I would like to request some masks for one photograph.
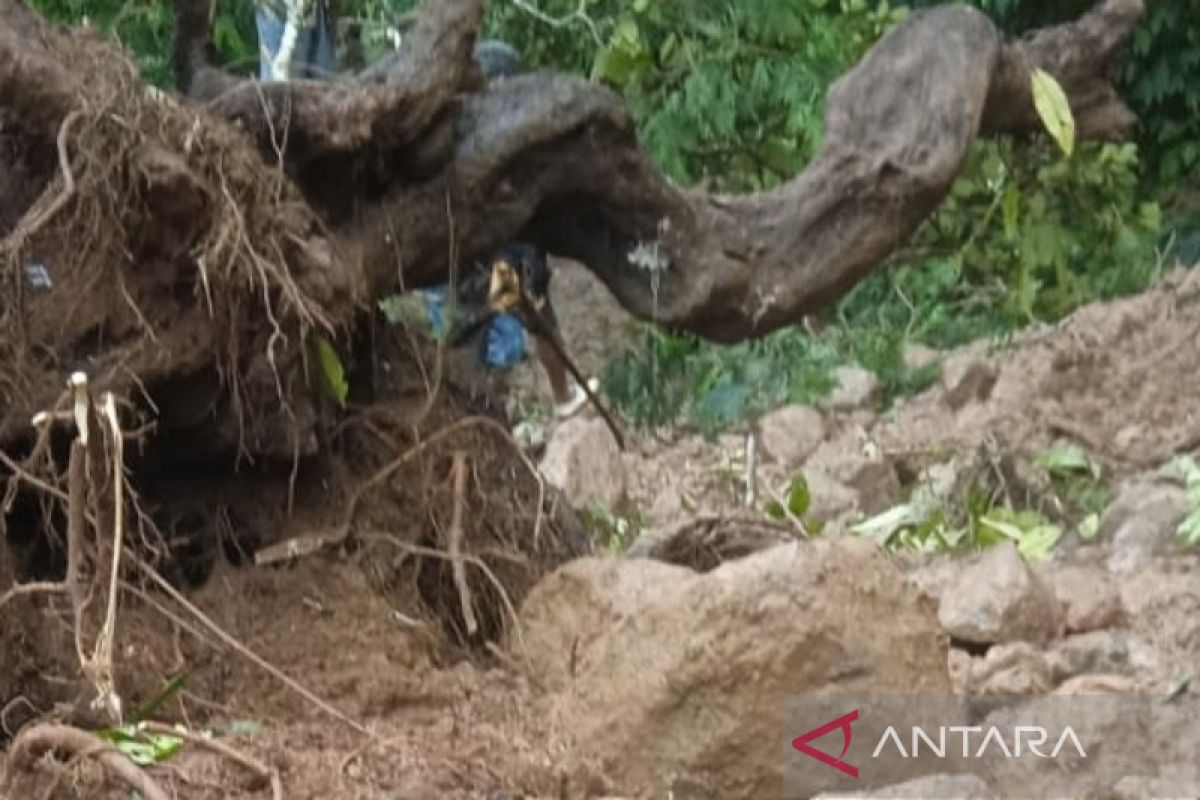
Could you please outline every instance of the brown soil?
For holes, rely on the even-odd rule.
[[[191,601],[229,634],[374,734],[372,739],[317,708],[196,624],[196,620],[167,600],[177,622],[130,595],[122,609],[118,685],[128,708],[151,697],[173,676],[187,672],[188,685],[158,716],[219,733],[243,725],[224,740],[279,768],[288,798],[468,798],[516,796],[488,792],[519,789],[533,796],[598,796],[621,777],[602,774],[563,750],[570,720],[550,723],[541,714],[546,692],[538,677],[514,669],[522,650],[515,644],[505,652],[453,645],[454,628],[441,622],[457,600],[450,583],[441,592],[446,606],[431,605],[428,580],[391,542],[377,541],[368,546],[336,550],[279,566],[232,565],[221,553],[203,585],[189,592]],[[1200,322],[1199,285],[1194,275],[1178,275],[1141,297],[1083,309],[1063,326],[1023,336],[1011,349],[989,356],[978,347],[949,357],[987,361],[1000,375],[989,398],[947,413],[943,389],[936,388],[877,420],[855,417],[887,453],[965,453],[992,435],[1010,450],[1031,451],[1068,432],[1083,438],[1120,475],[1142,471],[1171,451],[1193,449],[1196,420],[1190,403],[1200,379],[1195,333]],[[41,624],[48,600],[16,600],[0,617],[0,685],[8,731],[54,709],[54,701],[78,701],[67,626]],[[1200,653],[1195,562],[1180,558],[1170,574],[1141,576],[1125,592],[1134,628],[1156,641],[1175,664],[1193,663]],[[663,479],[691,481],[704,507],[733,510],[738,496],[725,481],[720,450],[690,439],[666,446],[644,438],[629,458],[636,501],[647,507]],[[420,542],[431,520],[412,517],[412,508],[432,509],[434,518],[453,503],[446,483],[450,444],[392,483],[393,493],[364,509],[363,517],[404,542]],[[152,773],[179,798],[268,797],[270,791],[233,763],[193,747]],[[246,482],[246,495],[265,492],[262,542],[311,528],[314,519],[336,519],[345,483],[314,478],[299,491],[301,518],[287,523],[278,484]],[[127,798],[93,768],[78,768],[56,797]],[[562,311],[568,330],[616,330],[621,324],[617,314],[598,320],[571,308]],[[38,796],[54,770],[20,774],[10,797]],[[451,382],[442,401],[460,404],[485,390]],[[605,357],[596,336],[581,336],[584,363],[598,364]],[[527,537],[535,520],[517,513],[506,536]],[[365,448],[362,474],[383,462],[385,453]],[[486,526],[506,500],[476,511],[476,522]],[[19,563],[2,560],[0,585],[7,585]],[[503,458],[491,467],[515,476],[522,467]],[[391,391],[424,400],[423,389],[391,387]],[[486,457],[487,444],[454,442]],[[508,508],[529,508],[530,498],[513,497]],[[847,418],[833,428],[832,438],[853,426]],[[39,661],[21,655],[49,652],[57,658]],[[558,286],[571,282],[571,271],[561,270]],[[400,435],[384,416],[381,430]],[[728,438],[728,454],[741,441]]]

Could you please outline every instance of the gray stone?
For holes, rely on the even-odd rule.
[[[1064,610],[1067,633],[1081,633],[1115,626],[1124,622],[1125,614],[1117,584],[1108,572],[1097,567],[1066,566],[1054,568],[1048,572],[1047,579]]]
[[[860,505],[860,497],[858,492],[820,471],[810,471],[803,473],[809,488],[810,504],[806,517],[825,522],[829,522],[852,512],[857,511]]]
[[[1116,675],[1139,678],[1151,684],[1165,675],[1162,656],[1153,645],[1136,634],[1123,631],[1095,631],[1068,637],[1055,644],[1051,650],[1059,680],[1090,674]]]
[[[1062,629],[1061,610],[1052,592],[1036,577],[1011,543],[1005,542],[990,548],[973,564],[964,569],[951,589],[944,594],[939,605],[939,619],[943,627],[954,637],[963,641],[980,644],[992,644],[1014,641],[1044,642],[1057,636]]]
[[[1110,570],[1119,575],[1127,575],[1150,566],[1158,556],[1171,552],[1175,541],[1176,529],[1190,511],[1190,503],[1185,490],[1172,484],[1137,481],[1125,486],[1103,517],[1099,534],[1101,538],[1112,542],[1112,553],[1107,564]]]
[[[789,467],[798,467],[818,448],[826,433],[824,416],[814,408],[801,405],[789,405],[777,409],[763,416],[758,423],[759,445],[766,456],[777,463]]]
[[[598,503],[613,509],[626,497],[626,474],[619,449],[605,423],[598,418],[576,417],[565,421],[551,434],[540,468],[547,482],[563,491],[569,502],[576,507],[583,507],[593,503]]]
[[[834,411],[849,411],[870,406],[879,396],[882,386],[880,381],[874,373],[859,366],[842,366],[834,369],[834,378],[837,385],[831,393],[820,401],[821,407]]]

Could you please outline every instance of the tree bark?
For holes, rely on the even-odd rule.
[[[1007,44],[983,13],[949,5],[914,13],[879,41],[827,94],[823,146],[802,173],[772,191],[741,197],[676,187],[638,146],[634,123],[616,93],[581,79],[541,72],[484,86],[470,63],[484,0],[427,2],[405,52],[357,79],[269,84],[235,79],[210,67],[207,0],[177,0],[177,72],[190,99],[161,98],[129,89],[136,77],[127,62],[101,59],[93,38],[53,30],[18,0],[0,0],[0,121],[15,122],[45,155],[73,112],[88,116],[79,135],[93,135],[101,122],[117,137],[121,119],[137,119],[140,131],[118,155],[143,215],[116,212],[121,247],[106,252],[109,297],[89,314],[68,315],[44,301],[0,309],[0,355],[14,358],[19,379],[0,380],[0,441],[58,392],[64,363],[86,357],[98,386],[129,389],[135,377],[149,387],[213,366],[238,388],[241,406],[263,412],[273,393],[295,399],[304,392],[279,377],[280,366],[301,362],[303,332],[343,327],[370,298],[443,281],[453,261],[464,262],[519,236],[587,265],[631,313],[723,343],[763,336],[835,301],[907,240],[945,197],[976,137],[1001,133],[1032,134],[1040,127],[1028,90],[1032,66],[1046,69],[1062,83],[1075,113],[1079,138],[1122,138],[1135,122],[1106,77],[1111,58],[1142,16],[1142,0],[1105,0],[1081,19]],[[6,274],[18,276],[37,239],[26,227],[38,204],[5,232]],[[247,279],[268,306],[283,309],[270,326],[246,310],[246,293],[211,296],[213,279],[234,286]],[[83,291],[96,276],[81,266],[59,277],[63,293]],[[61,191],[70,159],[45,171],[45,196]],[[78,252],[80,227],[45,228]],[[25,330],[22,347],[11,346],[15,329]],[[54,358],[35,358],[30,341]],[[163,292],[164,274],[179,291]],[[242,245],[228,246],[231,226]],[[127,298],[111,289],[120,278]]]
[[[1136,122],[1106,77],[1111,58],[1142,16],[1142,0],[1106,0],[1078,21],[1038,32],[1007,46],[986,16],[963,6],[938,7],[913,14],[879,42],[859,65],[830,87],[823,147],[802,174],[773,191],[753,196],[718,196],[676,187],[657,170],[637,145],[632,122],[617,96],[597,85],[556,75],[533,74],[465,99],[452,159],[432,182],[396,185],[346,229],[360,250],[374,294],[394,289],[392,256],[405,265],[401,276],[409,287],[441,279],[451,218],[462,255],[469,257],[517,233],[534,239],[554,253],[579,260],[599,276],[627,309],[638,316],[726,343],[763,335],[834,302],[910,236],[944,199],[975,137],[999,132],[1029,134],[1040,127],[1030,94],[1030,68],[1042,67],[1059,79],[1070,99],[1080,138],[1123,139]],[[436,3],[456,58],[469,53],[467,30],[479,20],[479,2]],[[307,85],[290,89],[298,95],[389,108],[395,88],[365,92]],[[332,119],[350,119],[342,135],[360,144],[360,116],[319,112],[312,127],[319,130]],[[439,66],[426,56],[431,25],[416,38],[412,61]],[[388,220],[418,221],[397,247]],[[406,85],[420,72],[405,60],[390,86]],[[446,69],[443,86],[460,84],[463,72]],[[371,140],[386,147],[398,140],[376,135]],[[435,114],[418,114],[423,124]],[[429,94],[445,101],[445,91]]]

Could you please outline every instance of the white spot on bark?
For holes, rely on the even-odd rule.
[[[627,253],[627,259],[630,264],[653,274],[666,271],[670,266],[669,258],[662,252],[661,245],[657,239],[649,243],[639,241],[637,245]]]

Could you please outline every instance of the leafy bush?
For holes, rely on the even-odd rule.
[[[31,5],[50,20],[70,24],[87,23],[120,42],[132,56],[146,81],[161,87],[172,86],[171,56],[174,33],[174,4],[148,0],[31,0]],[[252,0],[221,0],[219,14],[214,22],[213,33],[219,63],[240,73],[255,69],[258,61],[257,37],[254,20]]]
[[[1118,55],[1115,72],[1120,90],[1138,116],[1140,124],[1138,143],[1145,156],[1148,177],[1161,188],[1171,189],[1188,182],[1194,187],[1200,172],[1200,0],[1178,0],[1168,3],[1147,3],[1144,17],[1129,43]],[[1066,0],[1054,4],[1038,0],[967,0],[984,11],[1008,34],[1017,35],[1036,28],[1063,22],[1077,17],[1094,5],[1094,0]],[[912,0],[913,7],[934,5],[939,0]]]

